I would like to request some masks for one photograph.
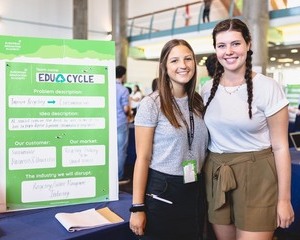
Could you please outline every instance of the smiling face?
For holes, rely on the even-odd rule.
[[[178,45],[173,48],[170,52],[168,56],[166,65],[167,69],[167,73],[174,88],[177,86],[181,86],[181,87],[188,83],[194,75],[195,73],[195,61],[193,56],[194,56],[190,49],[187,47],[183,45]]]
[[[240,70],[245,69],[245,64],[247,56],[247,52],[248,52],[250,48],[250,44],[251,43],[247,44],[241,33],[242,32],[232,30],[220,32],[216,35],[216,43],[215,47],[218,60],[223,67],[225,71],[236,71]]]

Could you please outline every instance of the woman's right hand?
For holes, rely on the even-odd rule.
[[[130,218],[130,229],[137,235],[144,235],[144,231],[146,223],[146,213],[144,212],[132,212]]]

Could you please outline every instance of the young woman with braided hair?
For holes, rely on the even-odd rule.
[[[202,89],[202,96],[205,103],[205,121],[210,133],[209,153],[206,164],[204,169],[208,204],[208,216],[218,240],[247,240],[251,239],[260,240],[271,240],[276,227],[287,228],[294,220],[294,214],[290,199],[291,163],[288,142],[288,102],[280,85],[273,79],[252,71],[252,63],[251,36],[247,25],[239,19],[227,19],[216,24],[212,34],[214,46],[218,61],[213,79],[206,83]]]

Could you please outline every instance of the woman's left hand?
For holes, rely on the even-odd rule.
[[[294,212],[290,201],[286,200],[280,200],[278,201],[277,210],[277,226],[283,228],[288,228],[294,221]]]

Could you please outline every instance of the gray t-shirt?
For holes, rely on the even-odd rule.
[[[200,172],[206,155],[208,142],[208,132],[203,119],[193,114],[194,118],[194,139],[192,145],[191,156],[189,153],[187,130],[182,120],[180,123],[182,127],[177,129],[172,126],[160,109],[160,99],[157,91],[148,96],[144,97],[140,104],[135,120],[135,126],[151,127],[155,128],[153,144],[153,150],[150,168],[167,174],[176,175],[183,175],[182,161],[187,160],[195,159],[197,163],[198,174]],[[184,97],[182,98],[175,98],[178,105],[188,125],[190,125],[189,116],[188,97]]]

